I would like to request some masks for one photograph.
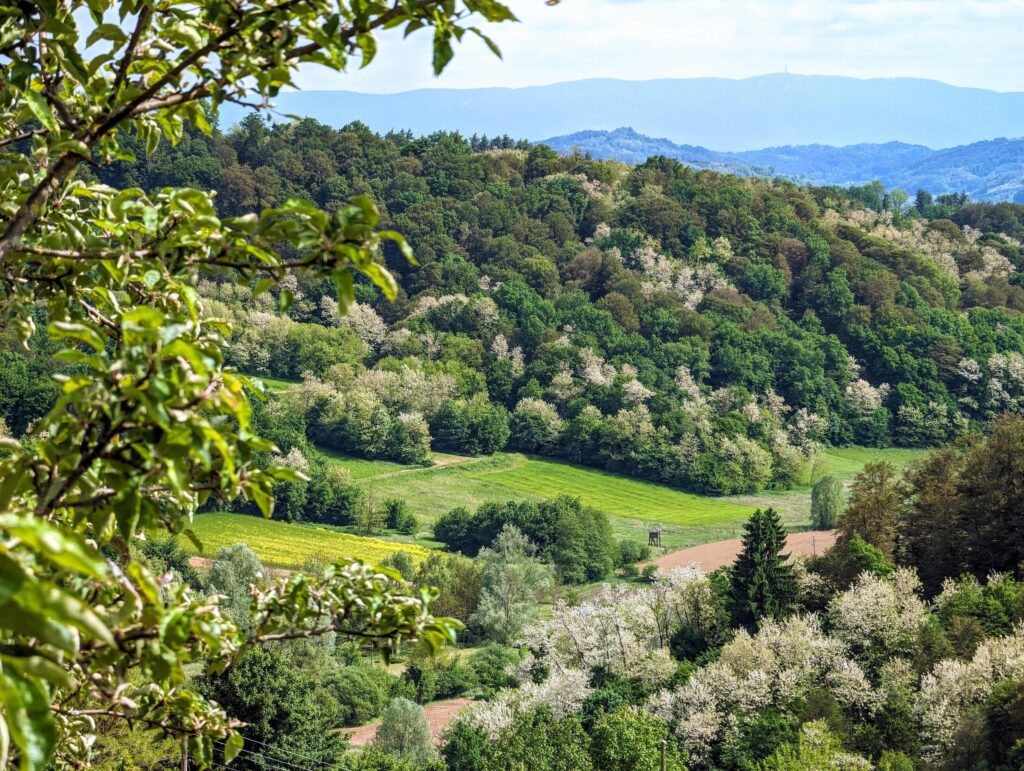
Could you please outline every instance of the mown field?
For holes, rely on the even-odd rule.
[[[241,514],[221,513],[200,514],[195,518],[193,529],[203,545],[202,556],[213,557],[219,548],[237,543],[247,543],[266,565],[285,568],[300,568],[309,561],[330,562],[342,557],[356,558],[375,565],[397,551],[407,552],[416,561],[424,559],[429,550],[422,546],[353,535],[319,527],[279,522]],[[185,540],[185,547],[192,546]]]
[[[426,468],[348,458],[334,453],[331,458],[351,471],[354,480],[379,497],[403,497],[425,526],[455,506],[474,508],[488,501],[533,500],[565,494],[579,497],[584,503],[608,513],[617,536],[646,540],[647,529],[654,523],[663,528],[663,543],[670,548],[680,548],[737,536],[742,524],[756,507],[775,506],[790,529],[799,529],[809,524],[810,500],[809,488],[747,496],[715,497],[697,495],[632,478],[553,460],[502,452],[490,458],[479,459],[448,455],[438,456],[435,466]],[[816,464],[815,474],[833,473],[845,481],[852,479],[868,461],[885,459],[900,467],[924,455],[924,451],[899,449],[883,450],[855,447],[830,450]]]
[[[608,514],[616,538],[646,541],[648,527],[655,523],[663,528],[663,545],[670,549],[683,548],[737,536],[754,507],[775,506],[791,531],[809,525],[810,495],[808,489],[716,498],[689,493],[619,475],[553,460],[508,453],[482,459],[436,453],[434,467],[423,467],[354,458],[328,452],[331,460],[349,470],[354,480],[379,498],[395,496],[406,499],[426,530],[443,513],[457,506],[473,508],[490,501],[537,500],[567,493]],[[193,528],[203,545],[202,555],[212,557],[220,547],[244,541],[270,566],[298,569],[310,560],[325,561],[348,556],[376,564],[397,551],[406,551],[416,560],[424,558],[434,542],[421,538],[417,544],[387,538],[369,538],[322,527],[290,524],[238,514],[214,513],[198,515]],[[854,448],[831,449],[820,458],[814,474],[833,473],[845,481],[851,480],[869,461],[885,459],[900,468],[925,454],[921,450]]]

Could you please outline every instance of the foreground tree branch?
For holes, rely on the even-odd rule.
[[[260,462],[276,448],[252,430],[249,379],[224,368],[225,324],[208,316],[192,284],[198,274],[248,281],[261,276],[253,291],[267,291],[290,270],[332,280],[342,310],[354,301],[354,273],[365,274],[390,297],[396,282],[381,263],[381,245],[390,241],[412,260],[412,252],[399,234],[377,229],[379,214],[370,199],[358,197],[331,214],[299,201],[241,218],[221,219],[209,192],[190,189],[113,190],[78,176],[80,166],[133,160],[123,138],[136,136],[149,151],[180,138],[187,126],[210,132],[209,111],[226,102],[267,106],[304,63],[345,70],[352,56],[367,66],[377,52],[373,32],[396,27],[433,33],[435,73],[443,69],[471,23],[514,21],[511,11],[497,0],[285,0],[275,3],[170,0],[73,0],[59,4],[0,4],[0,242],[0,318],[29,346],[41,318],[68,369],[52,410],[18,441],[0,437],[0,763],[33,771],[56,764],[87,766],[97,717],[125,720],[185,736],[190,757],[199,767],[212,763],[215,742],[228,762],[243,748],[232,718],[191,688],[186,666],[221,672],[254,645],[335,633],[383,645],[396,638],[420,638],[434,648],[454,639],[458,623],[429,614],[434,592],[414,592],[396,574],[343,560],[317,576],[296,575],[254,588],[251,612],[255,634],[247,636],[223,616],[217,597],[202,597],[166,578],[153,576],[136,556],[135,542],[158,532],[188,535],[192,516],[209,498],[247,498],[270,516],[275,482],[300,478],[294,471]],[[84,14],[92,16],[87,38],[78,25]]]

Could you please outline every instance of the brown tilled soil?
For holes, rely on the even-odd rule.
[[[649,562],[658,566],[661,572],[665,573],[675,568],[685,567],[692,563],[698,563],[705,572],[733,563],[743,547],[740,539],[730,539],[701,545],[669,553]],[[787,539],[788,553],[804,555],[821,554],[835,542],[836,536],[835,531],[817,531],[790,534]]]
[[[454,716],[472,702],[470,698],[460,698],[451,700],[432,703],[423,708],[427,718],[435,746],[440,744],[443,731]],[[349,736],[350,741],[353,746],[363,746],[371,743],[375,736],[380,720],[369,724],[355,728],[344,729],[343,732]]]

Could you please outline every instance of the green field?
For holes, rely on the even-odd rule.
[[[380,497],[400,496],[408,502],[425,527],[456,505],[474,508],[487,501],[534,500],[565,494],[579,497],[584,504],[607,512],[616,537],[645,541],[647,529],[654,523],[663,528],[663,544],[671,550],[736,536],[755,507],[775,506],[790,530],[808,526],[810,500],[809,489],[726,497],[701,496],[664,486],[549,459],[504,453],[486,459],[435,454],[433,467],[408,466],[390,462],[352,458],[336,453],[327,453],[331,460],[349,470],[356,482]],[[414,544],[376,538],[368,538],[321,527],[284,523],[238,514],[216,513],[197,515],[193,528],[204,547],[202,555],[213,557],[219,547],[246,542],[268,566],[298,568],[311,559],[325,561],[347,556],[376,564],[398,550],[407,552],[417,561],[427,555],[429,540]],[[815,474],[833,473],[847,482],[869,461],[885,459],[900,468],[926,454],[918,450],[883,450],[856,447],[828,450],[818,462]]]
[[[397,551],[406,551],[416,562],[424,558],[430,550],[421,546],[358,536],[318,527],[284,523],[241,514],[221,513],[209,513],[196,516],[193,527],[203,546],[202,556],[213,557],[219,548],[237,543],[247,543],[266,565],[285,568],[300,568],[310,559],[326,562],[349,556],[375,565]]]
[[[282,392],[297,384],[295,381],[284,380],[260,375],[250,375],[250,377],[262,381],[267,391],[273,393]]]
[[[808,489],[725,497],[702,496],[623,476],[557,461],[518,454],[501,453],[490,458],[477,459],[457,456],[438,456],[435,467],[417,467],[332,456],[336,462],[351,470],[358,483],[382,497],[403,497],[423,523],[430,523],[455,506],[474,508],[487,501],[534,500],[566,494],[578,497],[586,504],[608,513],[617,536],[645,540],[647,530],[653,523],[663,527],[663,543],[673,549],[736,536],[742,524],[756,507],[776,506],[788,528],[799,529],[809,525],[810,497]],[[851,480],[868,461],[884,459],[899,467],[925,454],[918,450],[883,450],[856,447],[830,450],[817,462],[815,474],[834,473],[845,481]]]
[[[830,473],[845,481],[852,480],[868,462],[884,460],[894,465],[900,471],[909,463],[927,456],[927,450],[899,448],[880,449],[865,447],[831,448],[824,453],[824,464],[826,471],[821,473]]]

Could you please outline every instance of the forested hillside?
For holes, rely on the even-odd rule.
[[[0,769],[468,771],[816,771],[830,769],[1013,771],[1024,767],[1024,307],[1022,208],[866,185],[842,190],[693,170],[658,155],[631,168],[502,137],[377,135],[359,123],[335,130],[308,120],[272,127],[256,116],[223,135],[215,127],[220,107],[267,105],[314,65],[337,73],[375,60],[378,31],[421,32],[440,75],[465,37],[500,52],[485,31],[516,16],[498,0],[73,1],[0,6]],[[669,569],[690,554],[665,550],[706,541],[719,569]],[[809,526],[826,533],[800,533],[812,555],[790,556],[787,528]],[[942,105],[961,124],[974,115]]]
[[[664,155],[696,168],[724,171],[740,175],[779,176],[804,184],[851,186],[880,180],[889,186],[912,191],[923,189],[939,194],[965,193],[974,201],[1024,201],[1024,178],[1021,173],[1024,156],[1024,139],[994,139],[938,150],[902,142],[862,143],[838,147],[827,145],[790,145],[737,152],[720,152],[641,135],[629,127],[610,131],[582,131],[548,139],[544,142],[563,153],[584,152],[596,158],[641,163],[651,156]]]
[[[389,251],[388,265],[398,278],[397,300],[389,303],[358,282],[353,289],[357,305],[340,316],[330,283],[299,278],[277,296],[205,279],[198,288],[234,326],[229,361],[244,372],[307,382],[303,399],[288,402],[289,424],[319,444],[361,456],[413,461],[425,459],[429,448],[475,455],[508,448],[544,454],[708,492],[730,493],[788,486],[801,479],[815,443],[921,446],[944,442],[1004,411],[1024,407],[1024,299],[1019,208],[923,197],[908,213],[893,215],[890,197],[880,185],[847,191],[695,171],[661,157],[633,167],[558,154],[546,147],[442,134],[419,138],[400,133],[381,137],[356,124],[337,131],[310,120],[272,127],[253,116],[227,135],[192,135],[135,165],[117,164],[99,171],[103,180],[116,187],[182,185],[216,189],[220,211],[234,216],[296,197],[332,209],[351,195],[368,194],[381,206],[384,225],[403,233],[414,246],[417,266]]]

